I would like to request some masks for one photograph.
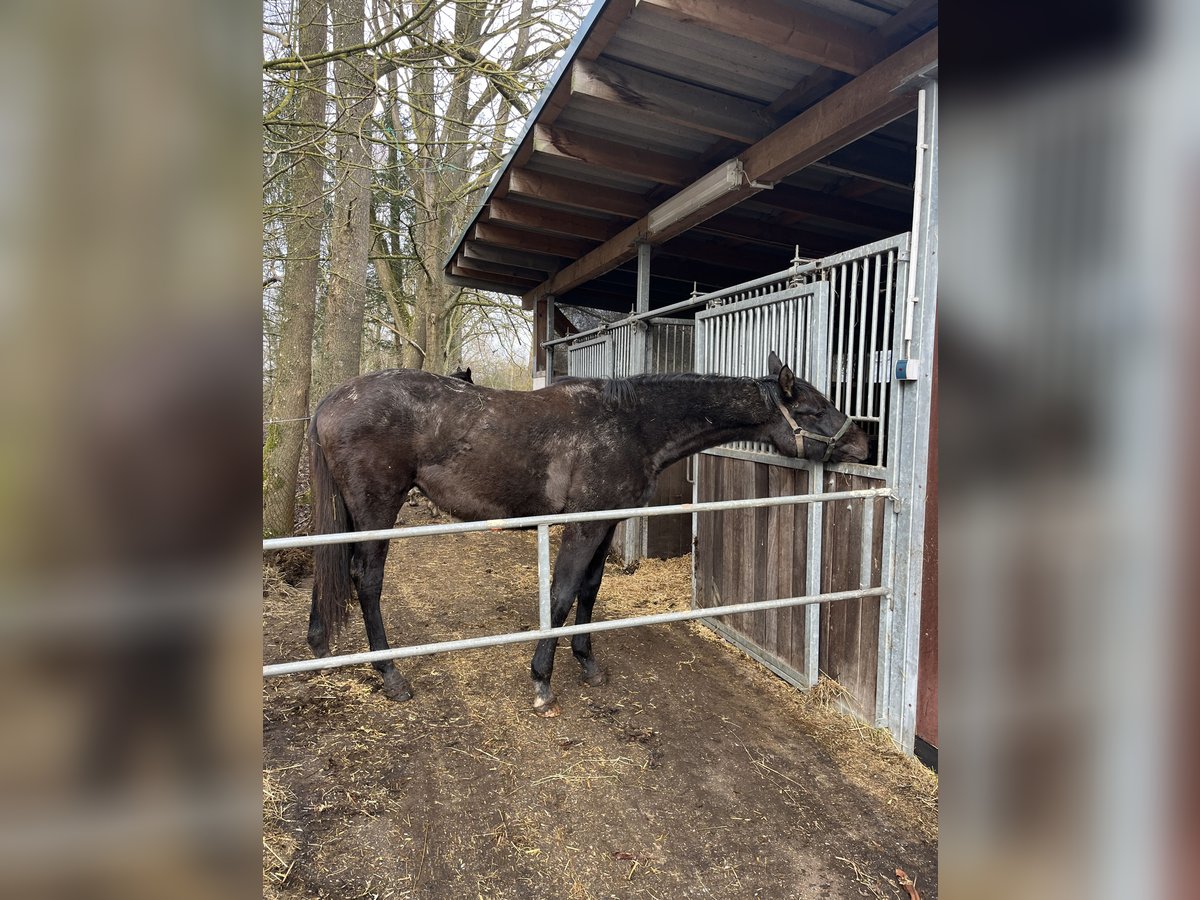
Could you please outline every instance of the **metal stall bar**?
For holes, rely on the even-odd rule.
[[[905,752],[912,753],[915,739],[920,612],[924,570],[925,506],[930,438],[932,373],[937,304],[938,130],[937,81],[930,78],[922,87],[918,123],[917,186],[914,199],[914,253],[909,261],[908,280],[912,292],[903,301],[905,319],[898,318],[895,339],[896,359],[909,359],[909,380],[896,382],[896,404],[890,461],[894,469],[893,485],[897,495],[891,541],[894,593],[890,598],[887,671],[880,671],[879,680],[886,678],[886,706],[882,722]]]
[[[713,616],[751,613],[791,606],[807,606],[821,603],[885,595],[885,588],[876,588],[867,590],[846,591],[814,596],[805,596],[736,604],[718,607],[670,612],[578,625],[440,642],[378,651],[371,651],[268,665],[263,667],[263,677],[272,677],[462,650],[473,649],[591,633],[706,618]]]
[[[469,649],[569,635],[768,609],[785,606],[798,606],[863,596],[883,596],[884,588],[865,594],[861,591],[840,592],[817,597],[803,596],[630,618],[579,626],[549,628],[550,602],[549,525],[567,522],[609,520],[640,512],[646,515],[688,514],[708,510],[778,506],[890,495],[887,488],[830,494],[746,499],[643,509],[602,510],[551,516],[521,517],[505,519],[263,540],[263,550],[441,534],[520,528],[538,526],[539,630],[474,638],[263,666],[266,677],[464,649]]]
[[[647,517],[733,509],[741,509],[824,502],[829,500],[856,499],[869,496],[891,496],[891,490],[887,487],[836,492],[707,502],[699,504],[679,504],[667,506],[630,508],[452,523],[267,539],[261,543],[264,551],[301,547],[427,536],[442,534],[533,528],[542,525],[553,525],[580,522],[608,521],[638,516]]]
[[[539,627],[544,630],[551,627],[550,556],[550,544],[549,525],[538,525],[537,532],[537,545],[539,592]]]
[[[806,541],[805,592],[811,594],[819,594],[821,590],[822,573],[823,515],[824,508],[822,504],[813,504],[807,508],[807,534]],[[815,686],[819,679],[820,621],[820,610],[818,606],[812,606],[805,610],[804,651],[804,674],[809,687]],[[824,487],[824,464],[814,463],[809,472],[809,491],[818,494]]]

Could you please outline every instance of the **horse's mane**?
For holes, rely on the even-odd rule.
[[[695,373],[668,373],[637,375],[624,378],[604,380],[602,395],[604,402],[619,409],[628,408],[633,404],[640,387],[657,384],[688,384],[712,380],[714,376]]]

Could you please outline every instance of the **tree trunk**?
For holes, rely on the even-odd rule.
[[[323,217],[323,157],[319,146],[306,145],[297,151],[300,157],[290,175],[291,215],[285,226],[287,255],[280,294],[281,320],[275,377],[267,414],[268,422],[263,451],[263,531],[265,536],[287,535],[293,532],[298,468],[307,423],[312,369],[312,346],[319,273],[320,241]],[[313,64],[310,71],[298,71],[296,88],[298,95],[296,142],[301,144],[323,128],[325,108],[325,66]],[[326,45],[327,0],[299,0],[299,53],[305,57],[322,52]]]
[[[317,398],[360,372],[370,228],[371,158],[366,133],[374,106],[375,84],[363,59],[351,61],[334,61],[338,114],[335,143],[335,187],[330,229],[330,281],[322,325]],[[361,0],[332,0],[334,50],[355,46],[363,42],[364,8]]]

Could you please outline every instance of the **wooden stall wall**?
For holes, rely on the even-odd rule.
[[[699,608],[805,594],[808,505],[700,514],[696,542],[696,601]],[[846,703],[867,720],[874,720],[880,607],[875,598],[821,605],[819,668],[847,689]],[[702,454],[697,470],[699,501],[807,494],[809,471],[740,459]],[[804,681],[805,611],[802,607],[717,618],[726,628],[753,644],[768,664],[798,681]],[[863,501],[825,503],[822,556],[822,592],[859,588]],[[872,586],[880,583],[885,502],[877,499],[874,520]],[[825,490],[847,490],[879,487],[883,481],[838,473],[826,473]]]
[[[649,525],[644,531],[645,557],[665,559],[688,554],[691,549],[691,521],[689,515],[656,517],[643,520]],[[653,506],[674,505],[692,502],[692,487],[688,479],[688,464],[685,459],[667,468],[660,477],[654,495],[648,505]],[[624,545],[624,521],[617,526],[612,545],[612,553],[620,560],[621,549]]]
[[[878,669],[879,598],[864,598],[822,604],[820,613],[821,631],[819,667],[822,672],[839,683],[847,692],[845,699],[857,714],[868,720],[874,720]],[[822,556],[822,592],[854,590],[860,588],[864,500],[825,503],[824,509]],[[885,513],[890,509],[883,498],[876,498],[873,522],[871,587],[880,584]],[[842,491],[882,487],[883,481],[833,472],[825,474],[825,491]]]

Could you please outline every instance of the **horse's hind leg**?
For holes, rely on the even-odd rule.
[[[388,545],[388,541],[368,541],[354,545],[354,557],[352,567],[370,649],[374,651],[389,649],[381,613],[380,602]],[[411,686],[396,668],[392,659],[372,664],[382,675],[384,694],[391,700],[406,701],[412,698]]]
[[[612,529],[608,523],[574,523],[566,526],[555,566],[551,589],[551,627],[559,627],[564,624],[599,546]],[[531,666],[531,672],[534,684],[534,711],[541,716],[551,717],[561,712],[550,686],[557,639],[546,639],[538,642]]]
[[[575,624],[582,625],[589,624],[592,620],[592,612],[604,573],[605,563],[615,528],[615,524],[610,526],[594,555],[585,573],[579,590]],[[589,685],[596,686],[604,683],[608,679],[605,673],[597,664],[593,656],[591,634],[586,633],[573,636],[572,647],[574,655],[581,667],[583,681]]]

